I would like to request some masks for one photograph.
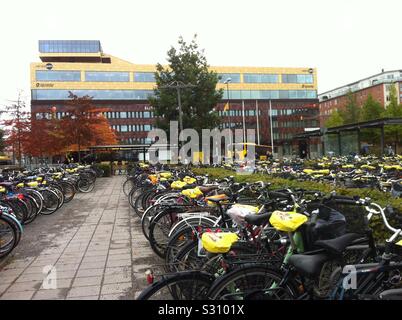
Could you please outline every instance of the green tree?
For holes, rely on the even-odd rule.
[[[157,70],[155,74],[156,86],[154,90],[154,96],[148,99],[153,108],[157,117],[157,127],[169,132],[169,125],[170,121],[179,121],[178,99],[177,84],[184,86],[180,90],[180,95],[182,108],[183,128],[193,128],[200,134],[202,129],[211,129],[217,127],[219,120],[218,114],[213,109],[221,99],[223,94],[223,90],[215,90],[219,79],[217,73],[209,70],[209,66],[203,51],[199,50],[195,35],[191,43],[186,43],[181,36],[178,41],[179,49],[172,47],[167,53],[168,66],[165,67],[158,63],[156,66]]]
[[[375,100],[374,99],[371,94],[369,94],[361,110],[360,116],[360,120],[362,121],[366,121],[375,120],[381,118],[384,109],[380,102],[379,102]]]
[[[347,103],[344,109],[340,113],[344,121],[344,124],[349,124],[358,122],[360,118],[360,111],[361,111],[357,103],[356,97],[350,90],[347,95]]]
[[[326,128],[334,127],[343,125],[344,123],[344,121],[339,111],[338,110],[334,110],[331,114],[329,118],[326,120],[325,125]]]
[[[393,84],[390,89],[390,102],[387,106],[382,115],[385,118],[402,118],[402,105],[398,103],[397,93],[396,89]],[[400,134],[402,131],[402,125],[390,125],[385,127],[385,137],[386,141],[394,144],[396,153],[398,152],[398,146]]]

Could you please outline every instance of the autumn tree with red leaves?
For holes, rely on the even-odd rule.
[[[102,113],[110,110],[106,108],[96,108],[92,103],[92,98],[88,96],[78,97],[70,92],[69,98],[72,99],[67,102],[66,112],[66,116],[60,120],[63,134],[64,145],[67,146],[67,151],[78,151],[78,161],[80,162],[81,158],[80,151],[84,148],[94,145],[101,144],[117,144],[117,139],[115,134],[112,130],[107,120]]]
[[[78,161],[80,161],[80,151],[84,148],[94,145],[101,144],[117,144],[117,139],[115,133],[111,128],[107,120],[101,113],[110,110],[106,109],[97,108],[92,104],[92,100],[90,96],[79,97],[70,93],[70,99],[67,103],[65,116],[61,119],[56,118],[55,110],[51,109],[50,116],[45,119],[37,119],[28,112],[23,111],[24,104],[19,102],[5,108],[9,119],[2,122],[6,127],[6,145],[12,146],[19,163],[21,164],[21,158],[23,153],[36,157],[53,156],[69,151],[78,151]]]

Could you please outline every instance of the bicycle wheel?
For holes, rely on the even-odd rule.
[[[63,190],[64,198],[64,203],[68,203],[69,202],[74,198],[76,191],[73,184],[70,183],[66,181],[62,181],[64,182],[60,182],[60,184]]]
[[[41,213],[45,215],[49,215],[53,213],[58,209],[60,200],[58,196],[54,191],[48,189],[47,189],[40,190],[44,200],[44,204],[43,209]]]
[[[92,191],[93,190],[95,185],[94,181],[89,180],[91,179],[85,178],[80,178],[77,185],[79,191],[83,193],[87,193]]]
[[[197,271],[187,271],[165,276],[161,280],[156,282],[149,287],[142,291],[137,300],[203,300],[207,298],[207,293],[214,280],[214,278],[209,274]]]
[[[6,215],[0,215],[0,258],[7,256],[13,249],[18,243],[19,239],[17,235],[17,230],[15,226]]]
[[[166,246],[169,240],[169,233],[171,228],[177,220],[177,213],[178,213],[176,208],[166,208],[161,212],[160,212],[154,217],[150,223],[149,232],[149,240],[152,250],[160,257],[164,258],[165,254]]]
[[[246,264],[222,276],[215,281],[207,295],[209,299],[216,300],[291,300],[297,297],[297,296],[294,284],[287,282],[284,287],[278,287],[277,284],[282,280],[282,274],[268,266],[252,264]]]
[[[123,191],[126,196],[128,196],[131,190],[133,189],[134,185],[133,178],[130,178],[126,180],[123,184]]]

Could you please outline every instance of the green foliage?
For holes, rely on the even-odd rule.
[[[381,118],[382,112],[383,114],[384,109],[380,102],[379,102],[375,100],[374,99],[371,94],[369,94],[361,110],[360,119],[362,121],[366,121],[375,120]]]
[[[344,121],[344,124],[349,124],[358,122],[360,118],[360,111],[361,111],[357,103],[356,97],[350,90],[347,95],[347,99],[348,101],[344,109],[340,112],[341,116]]]
[[[181,88],[180,92],[182,108],[183,122],[183,128],[193,128],[200,134],[202,129],[211,129],[217,127],[219,120],[218,114],[213,109],[221,99],[223,94],[223,90],[216,91],[216,86],[218,82],[218,74],[209,70],[209,66],[203,52],[199,50],[195,35],[192,42],[188,44],[180,37],[178,43],[180,47],[178,50],[173,47],[167,53],[168,66],[166,68],[157,63],[155,77],[156,81],[155,96],[150,98],[149,101],[154,108],[157,119],[157,126],[169,133],[169,121],[179,121],[178,98],[177,88],[165,88],[177,81],[185,85],[189,84],[195,86],[190,88]]]
[[[325,123],[325,127],[329,128],[334,127],[340,126],[344,124],[344,121],[339,111],[338,110],[334,110],[331,114],[331,115],[327,120]]]
[[[384,111],[382,116],[386,118],[402,118],[402,105],[398,103],[396,87],[393,84],[390,89],[390,102]],[[402,125],[390,125],[385,127],[385,136],[386,141],[392,143],[396,145],[400,142],[400,134],[402,131]]]
[[[103,177],[110,177],[111,175],[111,169],[110,165],[106,164],[99,163],[95,165],[98,169],[100,169],[104,171]]]
[[[244,175],[238,175],[232,171],[219,168],[193,168],[192,171],[196,174],[209,174],[210,177],[214,179],[221,179],[230,176],[234,176],[237,182],[249,182],[262,181],[271,183],[271,189],[296,188],[300,188],[308,190],[315,190],[327,193],[331,192],[335,190],[337,194],[354,197],[355,196],[362,198],[369,197],[375,202],[384,207],[390,205],[400,214],[402,214],[402,200],[394,198],[389,194],[373,189],[345,188],[335,188],[328,184],[318,182],[293,180],[273,177],[269,175],[258,174]],[[378,239],[384,239],[390,236],[389,231],[385,229],[382,221],[378,218],[374,217],[371,223],[371,226],[374,231],[374,236]]]

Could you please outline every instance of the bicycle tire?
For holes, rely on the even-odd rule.
[[[154,299],[161,300],[171,300],[164,298],[169,298],[170,293],[172,300],[205,300],[207,297],[206,293],[207,293],[214,280],[214,278],[209,274],[198,271],[187,271],[165,276],[161,279],[142,291],[136,300],[150,300]],[[166,296],[161,295],[163,289],[168,289]],[[184,297],[179,294],[184,293]]]

